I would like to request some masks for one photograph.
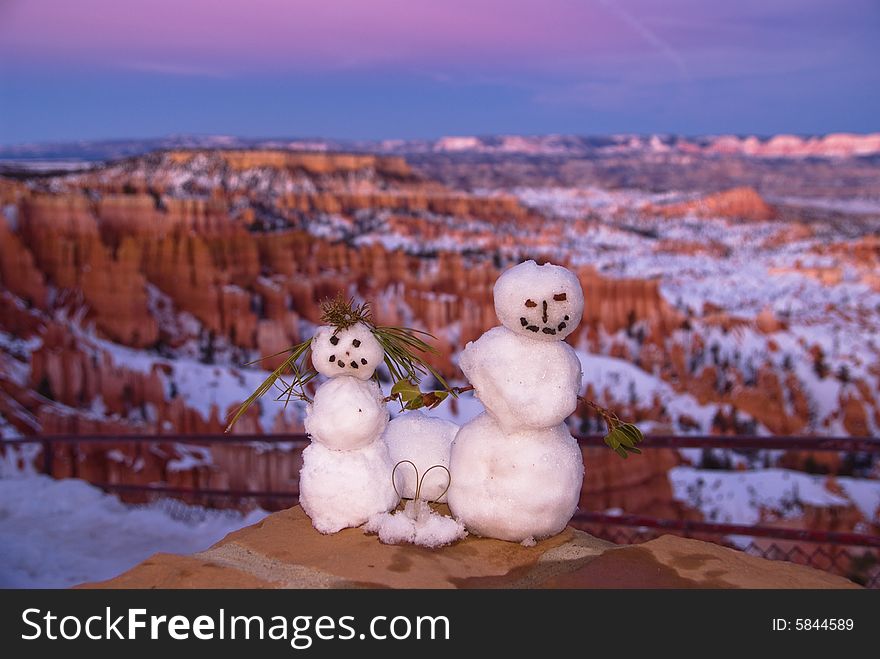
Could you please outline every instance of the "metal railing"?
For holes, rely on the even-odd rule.
[[[753,450],[757,449],[880,453],[880,438],[872,437],[773,436],[745,435],[734,436],[714,435],[647,435],[641,448],[709,448]],[[206,443],[281,443],[296,442],[306,446],[309,441],[307,435],[300,433],[264,435],[256,434],[245,435],[218,433],[199,434],[128,434],[124,435],[88,434],[66,435],[40,435],[0,440],[0,446],[41,443],[117,442],[172,442],[193,444]],[[583,446],[605,447],[602,435],[577,435],[578,442]]]
[[[770,559],[785,560],[834,572],[871,588],[880,588],[880,536],[850,532],[812,530],[759,525],[725,524],[687,519],[665,519],[636,515],[581,511],[572,520],[573,526],[619,544],[631,544],[646,541],[666,533],[712,541]],[[286,445],[287,449],[300,450],[309,443],[303,434],[277,435],[248,435],[205,434],[201,435],[79,435],[23,437],[0,442],[0,446],[42,445],[42,471],[49,475],[55,474],[55,453],[61,446],[74,447],[82,444],[167,443],[200,446],[235,445],[239,444]],[[775,437],[689,436],[652,435],[640,446],[645,449],[669,449],[692,448],[738,450],[827,451],[880,455],[880,439],[865,437]],[[210,508],[249,507],[259,506],[268,510],[278,510],[296,504],[299,494],[294,488],[287,491],[175,487],[164,483],[121,483],[95,482],[96,486],[124,497],[136,497],[140,500],[171,498]],[[583,447],[605,447],[601,435],[577,437]]]

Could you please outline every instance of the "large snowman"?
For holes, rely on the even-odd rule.
[[[560,266],[527,261],[505,271],[494,286],[494,306],[501,324],[467,345],[460,356],[460,366],[487,411],[461,427],[453,443],[450,460],[451,483],[447,499],[452,512],[473,534],[526,543],[561,532],[574,514],[579,499],[584,471],[582,455],[575,439],[570,434],[564,420],[575,411],[582,378],[581,365],[573,349],[562,340],[582,321],[584,295],[575,274]]]
[[[384,358],[383,350],[369,327],[360,322],[344,329],[328,325],[320,327],[313,338],[311,346],[313,368],[329,379],[318,387],[312,403],[308,406],[304,425],[313,442],[303,451],[303,462],[300,477],[300,504],[318,531],[327,534],[364,524],[372,516],[392,509],[400,502],[391,480],[392,464],[386,444],[380,439],[389,421],[389,413],[379,386],[370,378]]]

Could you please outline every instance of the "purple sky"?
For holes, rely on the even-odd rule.
[[[192,133],[226,133],[246,136],[429,137],[445,134],[663,132],[695,133],[864,132],[880,130],[880,4],[875,0],[395,0],[74,0],[0,0],[0,143]]]

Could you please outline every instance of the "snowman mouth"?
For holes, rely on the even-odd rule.
[[[563,331],[567,326],[567,322],[563,321],[559,322],[555,327],[544,325],[542,328],[535,324],[530,323],[528,319],[522,316],[520,320],[522,327],[526,330],[535,333],[541,332],[548,335],[555,335],[559,332]]]

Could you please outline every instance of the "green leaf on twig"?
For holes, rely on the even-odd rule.
[[[642,433],[635,425],[628,423],[620,423],[613,426],[605,437],[604,442],[621,457],[627,458],[629,454],[640,454],[641,452],[636,445],[642,442],[644,438]]]
[[[404,379],[396,382],[391,390],[392,397],[399,395],[403,401],[408,402],[421,395],[419,387],[413,382]]]

